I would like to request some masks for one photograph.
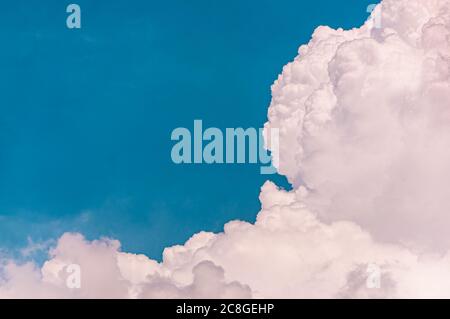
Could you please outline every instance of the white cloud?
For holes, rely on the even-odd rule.
[[[448,1],[384,1],[381,10],[381,29],[373,28],[370,21],[360,28],[347,31],[318,27],[310,43],[300,48],[298,57],[284,68],[283,73],[272,87],[273,100],[269,110],[268,127],[281,127],[280,170],[297,187],[303,183],[312,190],[304,202],[325,221],[352,220],[364,227],[380,240],[412,243],[422,246],[446,249],[450,243],[448,232],[450,203],[450,150],[450,107],[450,9]]]
[[[382,5],[381,29],[374,28],[371,20],[360,28],[348,31],[319,27],[308,45],[300,47],[298,57],[286,67],[272,88],[272,99],[267,126],[280,128],[279,172],[288,177],[294,188],[291,192],[280,190],[271,181],[263,185],[260,197],[262,207],[255,224],[233,221],[225,225],[223,234],[203,233],[195,234],[185,245],[166,248],[161,264],[144,256],[121,252],[119,242],[107,239],[90,242],[78,234],[67,234],[61,237],[41,270],[32,264],[19,265],[7,260],[2,267],[0,297],[28,297],[97,298],[112,297],[135,298],[205,298],[248,297],[281,298],[450,297],[450,254],[446,252],[449,246],[450,208],[450,150],[450,3],[446,0],[385,0]],[[68,289],[65,284],[67,277],[66,266],[76,263],[81,267],[82,289]],[[381,266],[381,289],[369,289],[366,285],[368,264]]]

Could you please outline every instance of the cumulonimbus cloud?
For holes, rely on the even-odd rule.
[[[160,263],[143,256],[122,252],[118,241],[106,239],[90,242],[78,234],[64,234],[50,253],[49,260],[40,268],[33,263],[21,264],[8,260],[3,262],[0,286],[0,298],[17,297],[106,298],[249,298],[347,298],[450,297],[450,233],[450,142],[450,3],[446,0],[384,0],[375,14],[382,14],[376,24],[372,18],[361,27],[346,31],[322,26],[316,29],[309,44],[300,47],[298,57],[286,66],[272,88],[273,97],[266,127],[280,128],[279,172],[287,176],[293,187],[293,191],[282,190],[269,181],[263,185],[260,196],[262,207],[255,224],[233,221],[225,225],[223,234],[203,232],[195,235],[183,245],[167,248]],[[81,265],[81,285],[80,289],[68,289],[66,267],[71,264]],[[381,271],[379,288],[367,286],[369,265],[377,265]]]

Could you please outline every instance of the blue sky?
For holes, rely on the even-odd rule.
[[[76,1],[82,9],[82,29],[67,30],[65,9],[69,1],[2,1],[0,13],[0,33],[3,45],[0,54],[0,247],[11,250],[25,246],[28,238],[38,242],[57,237],[67,231],[81,232],[90,239],[107,236],[119,239],[126,250],[159,258],[163,247],[183,242],[199,230],[221,231],[224,223],[232,219],[253,221],[260,207],[258,197],[260,187],[268,177],[259,174],[259,165],[174,165],[170,158],[172,130],[177,127],[192,127],[194,119],[202,119],[205,126],[225,127],[263,127],[270,101],[270,87],[284,65],[296,56],[299,45],[306,43],[315,27],[321,25],[349,28],[360,25],[367,17],[366,6],[374,1],[223,0],[161,1]],[[281,176],[271,176],[279,185],[288,186]]]

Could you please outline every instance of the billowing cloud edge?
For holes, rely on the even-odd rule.
[[[121,252],[119,241],[110,239],[88,241],[81,234],[69,233],[63,235],[49,252],[49,258],[42,266],[5,259],[1,262],[0,298],[346,298],[413,298],[450,297],[449,236],[445,230],[449,227],[450,151],[450,111],[448,102],[450,98],[450,10],[448,0],[385,0],[362,27],[346,31],[323,26],[316,29],[309,44],[300,47],[298,57],[286,66],[272,88],[272,100],[265,128],[280,128],[280,145],[278,169],[293,185],[293,191],[284,191],[271,182],[264,183],[260,193],[261,209],[254,224],[238,221],[228,222],[220,234],[205,232],[197,233],[183,245],[166,248],[160,263],[145,256]],[[70,282],[79,269],[79,286],[70,288]],[[369,285],[375,270],[379,284]]]

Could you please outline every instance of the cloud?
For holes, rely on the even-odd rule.
[[[119,242],[107,239],[89,242],[79,234],[66,234],[60,238],[57,245],[50,253],[50,258],[41,269],[32,264],[17,265],[12,261],[3,266],[4,282],[0,286],[0,298],[26,297],[35,298],[243,298],[251,297],[268,298],[303,298],[440,297],[450,295],[450,286],[443,278],[450,278],[450,260],[448,255],[417,254],[399,245],[376,243],[369,233],[353,222],[343,221],[326,224],[322,222],[301,203],[305,193],[301,190],[290,192],[278,189],[273,183],[267,182],[262,189],[260,197],[263,206],[255,224],[238,221],[233,221],[225,225],[223,233],[217,234],[203,232],[195,235],[183,245],[168,248],[164,251],[162,263],[158,263],[144,256],[121,252]],[[380,265],[381,273],[381,289],[367,289],[367,269],[370,264]],[[81,267],[81,289],[69,289],[66,284],[68,276],[67,267],[75,263]]]
[[[361,28],[348,31],[319,27],[308,45],[300,47],[298,57],[284,68],[282,73],[272,88],[273,99],[269,111],[269,120],[266,127],[281,127],[280,170],[296,187],[306,186],[311,192],[304,202],[325,221],[351,220],[366,228],[379,240],[414,243],[420,246],[447,248],[450,243],[448,232],[450,203],[450,150],[449,102],[450,98],[450,5],[448,1],[383,1],[381,8],[381,29],[373,28],[371,19]]]
[[[279,172],[287,176],[294,189],[286,192],[269,181],[262,186],[260,197],[262,208],[254,224],[238,221],[229,222],[219,234],[204,232],[196,234],[183,245],[166,248],[161,264],[144,256],[122,252],[118,241],[107,239],[89,242],[79,234],[65,234],[50,252],[48,261],[40,268],[32,263],[20,264],[12,260],[5,260],[1,268],[0,297],[121,298],[248,298],[393,298],[450,297],[450,236],[447,230],[450,226],[450,165],[450,107],[450,5],[447,0],[384,0],[381,9],[381,29],[370,19],[362,27],[346,31],[323,26],[316,29],[309,44],[300,47],[298,57],[286,66],[272,88],[272,97],[266,127],[280,128]],[[69,289],[67,266],[79,264],[81,272],[81,289]],[[380,288],[370,288],[368,284],[373,266],[379,267]]]
[[[184,285],[173,278],[177,271],[168,265],[159,264],[143,255],[124,253],[120,251],[120,243],[115,240],[105,239],[89,242],[82,235],[74,233],[67,233],[60,238],[55,248],[50,251],[50,258],[40,270],[33,263],[17,264],[13,261],[7,261],[2,268],[2,274],[3,282],[0,282],[0,298],[149,298],[251,298],[251,288],[234,281],[226,282],[223,268],[217,266],[212,262],[207,260],[199,262],[190,269],[191,280],[189,284]],[[67,283],[70,275],[68,271],[70,265],[79,265],[81,286],[72,289]],[[174,250],[170,251],[176,255],[176,260],[181,256]]]

